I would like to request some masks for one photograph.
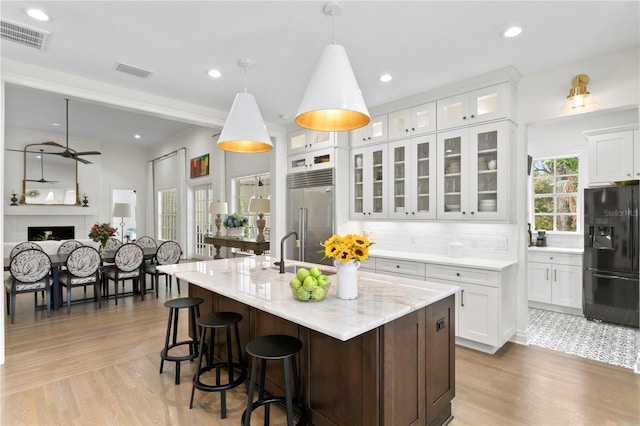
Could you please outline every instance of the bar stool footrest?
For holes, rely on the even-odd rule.
[[[178,362],[179,361],[192,361],[198,357],[198,347],[197,343],[191,340],[185,340],[171,345],[168,347],[161,350],[161,359],[168,361]],[[193,353],[186,355],[181,356],[173,355],[169,355],[168,352],[172,349],[184,345],[194,346]]]
[[[244,424],[247,411],[252,412],[262,406],[274,403],[281,403],[286,405],[286,398],[282,396],[273,396],[261,399],[256,401],[252,403],[250,409],[249,408],[244,411],[241,418],[241,424]],[[298,407],[300,414],[299,420],[294,426],[302,426],[307,425],[308,420],[306,408],[303,404],[298,401],[294,399],[292,402],[293,407]]]
[[[203,391],[225,391],[236,387],[243,383],[247,378],[246,368],[238,363],[233,363],[234,372],[236,368],[240,369],[239,377],[235,378],[232,382],[215,385],[207,384],[199,380],[196,380],[196,377],[200,376],[204,373],[214,370],[218,370],[224,367],[228,367],[228,362],[219,362],[210,366],[204,367],[200,369],[198,374],[194,374],[193,380],[193,384],[196,389]]]

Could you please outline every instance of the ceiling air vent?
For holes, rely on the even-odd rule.
[[[14,22],[3,18],[0,20],[1,38],[44,51],[47,49],[48,41],[51,33]]]
[[[121,72],[126,73],[132,75],[143,78],[148,78],[153,72],[149,71],[129,65],[121,63],[117,63],[115,70]]]

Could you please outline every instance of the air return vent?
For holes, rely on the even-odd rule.
[[[3,18],[0,20],[1,38],[44,51],[47,49],[48,41],[51,33],[14,22]]]
[[[121,72],[126,73],[132,75],[143,78],[148,78],[153,72],[149,71],[129,65],[121,63],[117,63],[115,70]]]

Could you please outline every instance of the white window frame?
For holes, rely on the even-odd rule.
[[[176,240],[177,230],[177,188],[168,188],[157,191],[158,221],[158,227],[157,234],[159,240]]]
[[[537,232],[535,219],[536,215],[548,215],[553,217],[553,230],[544,230],[548,233],[555,233],[565,235],[571,235],[582,234],[582,224],[583,220],[582,215],[583,208],[582,193],[582,160],[579,154],[567,154],[565,155],[556,155],[533,158],[532,163],[531,175],[529,180],[530,196],[529,220],[532,226],[532,231]],[[535,195],[535,183],[534,168],[537,161],[557,160],[566,158],[577,158],[578,162],[577,173],[574,175],[556,175],[557,167],[554,167],[554,175],[548,175],[555,180],[559,177],[566,176],[577,176],[577,187],[576,192],[566,193],[557,193],[555,185],[553,193]],[[556,212],[558,204],[556,199],[568,195],[576,197],[576,231],[566,231],[556,229],[558,216],[572,215],[572,213],[560,213]],[[536,198],[554,198],[554,211],[550,214],[535,214],[535,202]]]
[[[214,221],[215,220],[209,212],[209,206],[213,199],[213,188],[212,184],[205,184],[193,186],[194,220],[195,246],[194,257],[199,259],[202,258],[213,258],[215,250],[213,245],[204,243],[204,237],[216,232]]]

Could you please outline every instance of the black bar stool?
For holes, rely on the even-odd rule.
[[[183,298],[178,298],[170,300],[164,303],[166,307],[170,308],[166,336],[165,345],[161,352],[160,374],[162,374],[164,361],[171,361],[175,362],[175,384],[180,384],[180,362],[188,360],[192,362],[198,355],[198,345],[196,323],[196,318],[200,316],[199,305],[205,301],[201,298],[197,297],[187,297]],[[194,337],[189,336],[189,340],[177,341],[178,329],[179,310],[184,308],[188,309],[190,329],[193,330]],[[186,355],[170,355],[168,351],[183,345],[189,345],[189,353]]]
[[[242,422],[244,426],[249,426],[252,411],[264,405],[265,406],[264,425],[269,425],[269,404],[276,402],[285,402],[287,411],[287,426],[293,426],[293,403],[295,402],[300,411],[300,418],[297,425],[305,425],[307,421],[306,408],[302,402],[299,377],[296,365],[296,355],[302,348],[302,343],[296,338],[285,335],[266,335],[251,340],[246,347],[247,352],[254,357],[251,372],[251,378],[248,391],[248,400],[247,407],[242,416]],[[277,396],[265,397],[265,383],[266,361],[283,359],[285,396]],[[252,403],[256,379],[259,358],[261,362],[260,392],[258,401]],[[289,360],[292,366],[296,395],[295,401],[292,397],[290,386],[290,371]]]
[[[193,384],[189,409],[192,409],[195,389],[207,392],[221,392],[221,419],[226,418],[226,390],[233,388],[243,383],[247,377],[246,367],[243,361],[239,334],[238,323],[243,319],[242,315],[232,312],[218,312],[207,314],[198,318],[197,322],[201,329],[199,355],[197,369],[193,379]],[[215,335],[216,329],[225,328],[226,338],[227,360],[214,363]],[[216,373],[215,385],[205,383],[201,380],[202,374],[215,369]],[[205,345],[206,330],[210,330],[210,336],[207,365],[202,367],[203,354],[207,351]],[[233,356],[231,332],[231,326],[234,327],[237,355],[238,361],[233,363]],[[228,378],[226,383],[221,383],[221,370],[224,366],[228,369]],[[240,371],[235,370],[237,367]]]

